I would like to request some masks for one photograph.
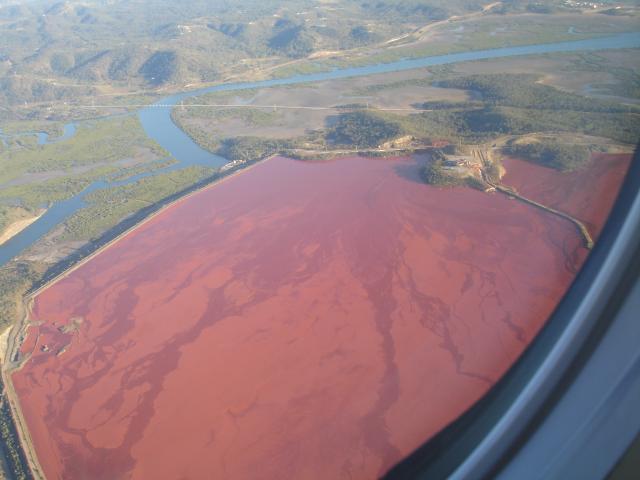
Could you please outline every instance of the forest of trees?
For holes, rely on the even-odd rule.
[[[226,139],[221,142],[221,147],[215,152],[229,160],[254,161],[277,153],[286,148],[291,148],[290,142],[280,140],[246,136]]]
[[[446,157],[440,149],[435,149],[430,152],[430,159],[420,169],[420,174],[422,178],[427,184],[435,186],[448,187],[461,186],[465,185],[478,190],[483,190],[488,187],[482,179],[469,175],[459,175],[446,168],[444,164]]]
[[[352,146],[360,148],[373,148],[404,133],[400,125],[393,121],[383,118],[375,113],[364,111],[354,111],[340,114],[336,123],[328,134],[328,140],[335,144]]]
[[[423,165],[420,171],[422,177],[425,182],[431,185],[446,186],[455,186],[461,184],[461,178],[453,176],[445,171],[444,166],[445,155],[439,150],[433,150],[430,155],[430,160]]]
[[[268,42],[268,46],[273,50],[293,58],[300,58],[306,56],[314,50],[314,39],[303,25],[297,25],[284,19],[279,19],[274,28],[275,32]]]
[[[534,75],[523,74],[497,75],[488,75],[473,75],[445,80],[438,82],[438,86],[449,88],[455,88],[469,90],[481,96],[482,101],[488,105],[550,110],[593,112],[620,113],[633,111],[638,112],[639,109],[614,102],[591,98],[563,91],[550,86],[537,83],[538,78]]]
[[[149,84],[158,86],[167,82],[175,75],[178,68],[178,58],[175,52],[171,51],[159,51],[161,52],[156,52],[144,62],[144,64],[140,67],[139,72]]]
[[[5,457],[12,476],[16,480],[26,480],[31,478],[25,457],[18,439],[17,433],[6,397],[4,391],[4,386],[0,378],[0,391],[2,392],[0,398],[0,447]]]
[[[523,144],[513,144],[509,145],[504,148],[504,153],[562,171],[573,171],[585,165],[590,160],[590,151],[587,147],[580,145],[566,144],[551,140],[544,140],[539,142]]]
[[[11,262],[0,270],[0,332],[18,320],[19,304],[22,300],[23,295],[29,290],[42,272],[34,262]]]
[[[399,123],[404,131],[415,136],[427,138],[440,138],[454,140],[461,139],[469,143],[486,141],[501,135],[521,135],[536,132],[573,132],[602,137],[629,144],[635,144],[637,140],[637,133],[640,128],[640,115],[635,113],[608,113],[553,110],[492,106],[479,108],[450,108],[433,110],[405,117],[385,115]]]

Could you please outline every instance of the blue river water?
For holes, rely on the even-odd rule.
[[[88,193],[103,188],[129,184],[144,177],[191,165],[202,165],[218,167],[226,163],[226,159],[202,149],[171,120],[171,107],[186,99],[208,93],[287,85],[402,71],[431,66],[450,64],[468,61],[548,53],[589,51],[640,47],[640,33],[633,32],[613,36],[582,40],[492,49],[425,57],[359,67],[338,69],[320,73],[293,76],[260,81],[224,84],[181,93],[166,97],[138,112],[141,123],[147,135],[169,152],[178,161],[174,165],[148,173],[138,175],[119,182],[101,180],[93,183],[77,195],[69,199],[53,204],[42,217],[0,247],[0,266],[5,264],[41,238],[75,212],[86,205],[84,198]],[[64,134],[52,141],[63,141],[71,137],[75,132],[75,124],[65,126]],[[39,135],[38,139],[44,143],[49,141],[47,137]]]
[[[141,110],[139,116],[146,133],[178,160],[189,159],[189,164],[222,165],[227,161],[199,147],[180,129],[171,121],[171,111],[170,107],[192,97],[214,92],[231,91],[264,87],[288,85],[402,71],[431,66],[442,65],[477,60],[547,53],[585,51],[626,48],[636,48],[640,46],[640,33],[633,32],[609,37],[583,40],[493,49],[418,58],[359,67],[340,69],[320,73],[294,76],[254,82],[225,84],[177,94],[162,99],[152,106]]]
[[[5,146],[7,145],[6,140],[13,137],[19,137],[36,135],[38,145],[45,145],[60,142],[69,139],[75,135],[77,127],[75,123],[69,123],[64,125],[63,129],[63,133],[61,136],[50,139],[48,134],[44,132],[31,132],[27,131],[14,134],[5,134],[0,131],[0,140]]]
[[[37,132],[38,140],[38,144],[42,145],[46,144],[55,143],[67,140],[74,136],[77,128],[75,123],[64,124],[63,133],[60,137],[56,137],[53,139],[49,139],[49,134],[42,132]]]

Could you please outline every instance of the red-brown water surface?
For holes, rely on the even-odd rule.
[[[502,180],[505,184],[515,187],[522,195],[569,214],[583,222],[595,241],[598,237],[615,200],[631,160],[631,156],[627,154],[594,154],[588,167],[572,172],[561,172],[514,158],[505,159],[504,163],[507,173]],[[587,252],[582,246],[582,239],[571,235],[562,238],[558,246],[564,250],[567,258],[567,270],[577,270],[586,257]]]
[[[503,183],[516,186],[520,193],[535,200],[539,200],[550,206],[575,216],[585,223],[593,235],[598,236],[630,164],[631,156],[627,154],[601,154],[593,154],[590,166],[573,172],[559,172],[550,168],[546,168],[518,159],[505,159],[504,163],[507,173],[503,179]]]
[[[40,460],[49,478],[135,479],[220,478],[371,478],[379,475],[470,407],[510,365],[542,325],[569,284],[584,255],[577,232],[571,223],[503,196],[464,189],[437,189],[420,183],[414,160],[351,158],[312,164],[278,157],[174,205],[36,297],[32,318],[43,323],[30,329],[29,347],[34,356],[12,377]],[[615,192],[621,164],[609,160],[611,166],[588,181]],[[547,170],[514,161],[510,179],[514,183]],[[601,225],[614,196],[592,200],[606,205],[588,221]],[[542,202],[552,193],[536,190]],[[62,333],[61,326],[76,324]]]

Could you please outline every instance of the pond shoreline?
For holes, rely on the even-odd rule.
[[[2,363],[2,373],[17,432],[25,454],[36,478],[44,478],[19,405],[19,400],[10,378],[13,373],[20,369],[26,359],[15,358],[21,343],[19,339],[29,326],[29,312],[34,299],[37,295],[97,256],[146,223],[175,205],[191,197],[278,155],[276,154],[259,160],[234,166],[221,173],[217,173],[138,212],[114,226],[94,241],[89,242],[69,257],[51,267],[40,280],[23,299],[24,314],[20,323],[13,326],[8,341],[8,348]],[[352,68],[317,75],[301,76],[253,83],[224,85],[183,93],[161,100],[157,104],[166,104],[168,108],[145,108],[139,115],[147,134],[177,158],[186,155],[179,150],[177,157],[174,146],[183,147],[183,143],[171,144],[167,149],[167,141],[172,141],[170,137],[178,132],[194,146],[199,148],[170,118],[171,107],[182,99],[197,96],[211,91],[240,90],[259,84],[264,86],[311,82],[327,78],[345,78],[394,71],[391,63],[376,66]],[[523,52],[506,54],[504,56],[526,55],[538,53],[572,51],[563,49],[560,45],[571,44],[589,45],[579,50],[596,50],[604,48],[617,48],[613,46],[595,48],[593,41],[579,41],[504,49],[496,49]],[[473,60],[484,51],[455,54],[442,57],[451,57],[451,61],[444,61],[437,57],[428,57],[421,62],[431,59],[432,63],[420,64],[418,60],[405,61],[405,66],[397,69],[412,69],[427,66]],[[195,163],[208,164],[214,159],[218,163],[225,160],[201,149],[198,158],[191,160]],[[153,131],[145,121],[145,115],[160,119],[160,128]],[[632,38],[633,47],[640,45],[640,35],[623,35],[600,40],[609,40],[617,38]],[[44,212],[6,239],[11,238],[41,217]],[[165,115],[173,126],[167,132],[163,119]],[[497,54],[481,58],[494,58]],[[535,49],[543,48],[541,52]]]
[[[29,358],[28,356],[20,359],[15,358],[27,333],[30,323],[30,314],[35,297],[40,293],[66,277],[74,271],[104,252],[124,238],[169,209],[193,196],[247,171],[256,166],[269,160],[278,155],[271,155],[263,159],[229,169],[222,175],[217,174],[196,184],[196,188],[192,188],[187,192],[179,192],[177,198],[161,201],[149,207],[148,211],[135,215],[133,225],[123,225],[124,230],[107,240],[89,242],[87,245],[91,252],[77,259],[68,260],[53,267],[50,277],[46,278],[23,298],[22,304],[24,313],[20,322],[10,328],[2,361],[1,373],[5,386],[7,399],[12,413],[15,428],[33,476],[38,479],[44,479],[43,469],[39,463],[36,452],[20,407],[20,401],[11,381],[11,375],[20,369]],[[120,223],[113,228],[117,229]]]

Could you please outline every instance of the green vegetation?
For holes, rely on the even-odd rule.
[[[65,230],[60,240],[93,240],[125,218],[145,208],[166,200],[176,194],[185,190],[203,180],[212,177],[215,173],[214,169],[198,166],[193,166],[144,178],[132,184],[102,189],[90,193],[84,198],[90,205],[77,212],[64,223]]]
[[[0,230],[16,220],[30,216],[51,203],[72,197],[97,180],[115,181],[161,169],[174,163],[160,147],[149,140],[133,115],[80,122],[76,135],[67,141],[41,146],[30,132],[43,131],[54,137],[62,134],[62,119],[87,118],[121,112],[134,103],[148,103],[163,92],[199,87],[202,83],[221,82],[256,71],[255,76],[262,78],[462,51],[581,38],[632,29],[630,20],[599,15],[585,16],[577,36],[566,31],[577,17],[549,15],[557,9],[550,0],[505,2],[487,14],[480,12],[486,0],[345,0],[340,2],[237,0],[221,2],[193,0],[178,8],[167,0],[144,2],[26,2],[8,5],[0,0],[0,128],[7,137],[0,147]],[[195,111],[200,119],[239,122],[246,126],[276,126],[292,115],[256,109],[174,109],[172,117],[196,142],[239,164],[233,169],[275,153],[296,151],[301,156],[320,156],[328,147],[372,149],[371,155],[386,155],[389,151],[374,152],[383,143],[407,135],[424,142],[442,139],[467,143],[491,140],[502,135],[538,132],[580,132],[635,144],[640,126],[639,109],[567,93],[535,82],[539,78],[529,75],[491,75],[455,76],[451,65],[432,69],[433,76],[362,88],[365,92],[414,85],[460,88],[474,92],[479,100],[460,102],[430,100],[418,105],[426,111],[408,115],[366,110],[357,104],[343,105],[339,114],[327,123],[327,128],[289,139],[267,139],[255,137],[221,138],[218,132],[206,131],[190,114]],[[0,330],[19,319],[22,297],[173,200],[220,177],[223,173],[203,167],[190,167],[143,178],[134,183],[95,191],[85,197],[88,204],[41,242],[47,250],[42,256],[29,252],[25,258],[48,258],[52,264],[17,259],[0,269]],[[553,144],[528,146],[512,144],[512,153],[563,171],[581,167],[588,152]],[[421,173],[433,185],[487,187],[483,181],[460,170],[445,167],[443,152],[436,151]],[[25,478],[24,462],[5,401],[0,406],[0,437],[15,478]],[[640,81],[636,70],[626,67],[615,70],[618,85],[593,84],[599,92],[616,92],[622,84],[626,94],[638,96]],[[408,35],[388,49],[378,44],[441,20],[429,33]],[[257,92],[248,90],[204,97],[218,103]],[[590,58],[583,67],[614,72],[601,59]],[[85,108],[89,99],[117,105],[109,110]],[[355,52],[330,58],[325,53],[353,48]],[[504,16],[508,12],[534,12],[542,15]],[[446,18],[474,14],[473,21]],[[309,54],[322,51],[322,58],[306,59]],[[70,253],[65,247],[84,244]],[[199,103],[202,97],[184,103]]]
[[[42,265],[32,262],[22,262],[14,261],[0,269],[0,332],[4,331],[7,327],[17,322],[22,311],[21,304],[24,295],[33,285],[37,281],[44,270]]]
[[[483,166],[483,170],[485,175],[489,181],[496,182],[500,182],[501,173],[501,169],[502,165],[500,160],[495,160],[489,164]]]
[[[367,111],[355,111],[340,114],[335,125],[330,130],[327,137],[333,144],[352,146],[360,148],[369,148],[376,147],[385,142],[399,136],[402,132],[400,125],[396,122],[383,117],[375,113]]]
[[[31,212],[21,207],[17,206],[4,205],[0,205],[0,235],[4,231],[6,227],[12,223],[32,216]]]
[[[366,27],[361,25],[362,26],[357,26],[351,29],[349,35],[357,45],[365,45],[371,43],[377,42],[381,40],[380,36]]]
[[[78,102],[101,93],[112,95],[114,89],[129,94],[145,88],[181,88],[188,84],[209,83],[257,69],[276,76],[305,71],[326,70],[340,66],[352,66],[459,51],[590,37],[635,29],[634,17],[603,15],[553,15],[549,11],[568,11],[551,1],[511,1],[482,14],[486,0],[345,0],[338,3],[307,0],[291,0],[285,3],[259,0],[233,0],[212,3],[206,0],[192,0],[178,8],[167,0],[152,0],[148,2],[92,2],[80,4],[41,2],[22,4],[0,4],[0,37],[3,41],[0,57],[0,105],[10,106],[14,118],[21,115],[24,102],[29,102],[29,111],[43,118],[52,114],[37,102]],[[399,37],[441,21],[433,30],[440,33],[432,38],[410,35],[394,45],[393,49],[380,48],[381,43]],[[302,58],[318,51],[344,51],[356,49],[336,58],[308,59]],[[578,22],[579,32],[568,33],[568,27]],[[90,110],[73,111],[87,119]],[[526,16],[505,14],[535,12]],[[369,48],[372,55],[361,55]],[[451,23],[442,20],[455,17]],[[292,58],[303,61],[291,63]],[[282,65],[277,71],[270,69]]]
[[[442,101],[429,101],[420,103],[416,105],[416,107],[425,110],[449,110],[454,109],[459,110],[464,109],[466,110],[483,107],[483,103],[479,101],[459,102],[452,101],[448,100]]]
[[[22,184],[4,188],[0,190],[0,201],[14,202],[17,198],[19,203],[24,208],[33,213],[39,208],[54,202],[66,199],[78,193],[88,186],[92,181],[90,177],[86,176],[79,176],[74,178],[56,178],[40,183]],[[106,169],[100,169],[99,172],[105,174],[110,171]]]
[[[464,89],[480,94],[484,104],[491,106],[501,106],[547,110],[590,112],[623,113],[632,111],[640,113],[639,109],[609,101],[585,97],[575,94],[561,91],[551,86],[536,83],[538,78],[534,75],[520,74],[496,74],[494,75],[475,75],[444,80],[437,84],[442,87]]]
[[[4,122],[0,124],[0,131],[4,134],[10,135],[13,134],[21,134],[24,132],[43,132],[49,134],[52,140],[63,134],[63,126],[61,123],[52,121],[34,121],[24,120],[22,121],[18,121]]]
[[[0,154],[0,163],[4,166],[0,171],[0,230],[17,220],[34,215],[47,205],[76,195],[93,182],[101,178],[115,180],[153,171],[173,163],[162,149],[146,137],[136,117],[132,116],[117,117],[80,123],[74,136],[64,141],[38,146],[34,136],[16,137]],[[146,207],[149,203],[168,195],[200,180],[203,173],[188,172],[181,175],[177,172],[166,179],[160,178],[142,183],[151,190],[146,203],[140,187],[131,197],[121,197],[128,202],[117,209],[107,203],[91,222],[83,210],[70,219],[69,228],[56,237],[56,242],[71,240],[86,240],[112,227],[125,216]],[[15,322],[20,314],[20,300],[35,283],[42,281],[47,266],[30,260],[11,263],[0,269],[0,329]],[[56,133],[62,132],[61,123],[27,123],[26,127]],[[15,124],[4,123],[1,128],[13,134],[21,133]]]
[[[385,117],[397,122],[401,127],[402,133],[415,135],[423,138],[457,140],[462,139],[468,143],[487,141],[502,135],[520,135],[536,132],[572,132],[607,138],[623,143],[636,144],[640,128],[640,112],[637,108],[609,101],[594,99],[562,91],[552,87],[535,83],[537,77],[530,75],[505,74],[501,75],[477,75],[440,80],[435,84],[442,87],[468,89],[482,94],[482,100],[471,102],[427,102],[420,104],[421,108],[433,110],[409,116],[402,116],[385,113]]]
[[[210,150],[215,150],[217,147],[217,140],[211,137],[212,132],[207,132],[196,124],[189,122],[189,119],[194,118],[221,121],[237,120],[248,126],[258,127],[261,126],[271,126],[278,125],[281,116],[280,112],[257,108],[200,108],[196,107],[184,108],[173,108],[171,115],[174,123],[187,132],[195,142],[206,147],[213,146]]]
[[[255,161],[277,153],[285,149],[294,147],[291,142],[280,140],[265,139],[257,137],[238,137],[223,140],[220,147],[216,153],[232,161]]]
[[[220,176],[216,171],[209,168],[193,166],[163,174],[146,177],[132,184],[94,191],[85,198],[89,205],[72,215],[64,224],[64,230],[56,237],[55,242],[79,241],[91,241],[53,266],[34,261],[14,261],[0,269],[0,331],[18,321],[22,311],[21,304],[22,299],[27,292],[41,285],[135,224],[164,205],[203,185],[209,183]]]
[[[171,114],[172,121],[183,131],[197,144],[201,147],[212,152],[220,148],[220,141],[215,131],[206,128],[194,122],[194,123],[189,122],[190,114],[182,112],[178,113],[178,109],[174,109]]]
[[[605,72],[612,77],[613,82],[605,83],[600,81],[590,84],[589,88],[591,92],[599,94],[634,99],[640,98],[640,73],[631,65],[620,65],[613,62],[604,55],[592,52],[580,54],[577,59],[573,60],[564,67],[564,71],[589,72],[598,73]],[[634,58],[640,55],[639,49],[628,49],[626,55],[630,58]]]
[[[2,380],[0,378],[0,450],[6,459],[13,479],[18,480],[26,480],[30,478],[29,469],[23,452],[21,447],[4,388]]]
[[[176,9],[174,3],[167,0],[152,0],[145,2],[67,4],[63,2],[32,2],[28,4],[0,5],[0,36],[3,40],[0,56],[0,104],[17,106],[26,102],[57,101],[74,101],[114,86],[130,91],[145,87],[183,86],[188,83],[215,81],[229,74],[245,72],[263,63],[269,65],[282,62],[283,58],[297,58],[319,50],[336,50],[368,45],[377,41],[396,37],[420,25],[450,16],[477,11],[483,3],[479,0],[430,0],[426,3],[415,0],[388,0],[369,3],[358,0],[344,0],[339,6],[307,0],[291,0],[285,3],[259,0],[231,0],[227,2],[192,0]]]
[[[176,159],[170,158],[164,158],[147,163],[123,168],[117,172],[106,176],[107,181],[112,182],[119,182],[124,181],[138,175],[151,173],[168,167],[177,163]]]
[[[304,25],[297,25],[290,21],[284,19],[280,19],[274,24],[275,33],[269,40],[268,44],[271,49],[292,58],[301,58],[311,53],[314,49],[314,37],[309,33]]]
[[[281,116],[280,112],[257,108],[222,108],[218,109],[214,108],[206,108],[204,112],[199,112],[199,118],[209,118],[219,120],[224,120],[237,119],[250,126],[265,126],[275,124]]]
[[[75,135],[70,140],[44,145],[35,145],[31,148],[21,148],[11,149],[3,153],[0,159],[4,166],[0,172],[0,184],[17,179],[25,174],[64,170],[80,167],[102,165],[125,158],[131,154],[133,147],[147,147],[159,156],[167,154],[147,137],[141,127],[137,118],[133,116],[128,116],[96,121],[87,122],[80,125]]]
[[[504,135],[521,135],[536,132],[573,132],[602,137],[629,144],[637,142],[640,125],[640,116],[636,114],[607,114],[592,112],[580,112],[515,108],[487,107],[473,110],[443,110],[427,112],[397,120],[403,125],[405,131],[435,139],[463,139],[470,143],[489,140]]]
[[[590,159],[590,151],[586,146],[564,144],[554,140],[544,140],[539,142],[529,143],[513,143],[504,148],[504,153],[552,168],[563,171],[573,171],[585,165]]]
[[[484,181],[479,178],[472,176],[468,176],[466,177],[465,178],[465,182],[466,186],[467,186],[474,189],[484,191],[488,186]]]
[[[55,85],[49,82],[35,78],[21,77],[12,76],[10,77],[0,78],[0,102],[6,106],[18,105],[24,102],[71,101],[80,97],[87,97],[96,93],[95,89],[90,86],[69,86]]]
[[[443,187],[466,186],[479,190],[483,190],[488,187],[481,179],[468,174],[458,172],[445,166],[446,158],[446,153],[441,149],[432,149],[429,153],[429,159],[420,169],[420,175],[425,182],[430,185]]]
[[[375,95],[382,91],[410,86],[468,89],[483,98],[471,101],[433,100],[414,104],[415,108],[425,110],[410,114],[400,114],[368,108],[363,103],[350,103],[337,106],[338,116],[332,117],[330,126],[298,137],[276,140],[254,137],[244,137],[224,140],[224,146],[215,131],[207,131],[200,119],[211,118],[232,118],[242,122],[243,126],[282,125],[286,131],[286,120],[281,113],[249,109],[235,110],[184,110],[174,114],[186,132],[201,145],[231,160],[246,160],[280,152],[298,157],[326,156],[325,150],[350,148],[371,149],[397,137],[410,136],[423,145],[438,140],[469,143],[487,142],[505,135],[522,135],[532,133],[577,133],[606,138],[622,143],[635,144],[640,130],[640,109],[612,101],[596,100],[537,83],[538,76],[517,74],[458,76],[448,67],[438,67],[425,78],[415,78],[355,88],[350,95]],[[227,93],[222,97],[211,101],[239,101],[235,92],[236,100]],[[246,101],[256,95],[256,91],[239,94]]]
[[[217,172],[209,168],[195,166],[144,178],[132,184],[94,191],[85,198],[89,205],[75,213],[65,222],[63,231],[56,237],[55,242],[79,241],[92,241],[73,253],[67,258],[52,266],[33,261],[14,261],[0,269],[0,331],[18,321],[22,311],[21,302],[25,294],[48,280],[158,209],[163,205],[217,178]]]
[[[409,38],[405,45],[396,44],[390,49],[372,49],[369,55],[362,55],[358,52],[324,59],[303,60],[295,64],[285,64],[276,70],[274,75],[278,77],[331,70],[335,68],[352,67],[378,63],[387,63],[406,58],[415,58],[460,52],[541,43],[548,43],[596,37],[622,31],[635,31],[634,18],[617,17],[616,22],[606,22],[606,16],[562,15],[539,14],[535,15],[506,15],[502,13],[525,13],[527,2],[509,2],[509,5],[519,4],[516,10],[502,12],[492,9],[490,13],[476,17],[473,21],[442,23],[434,30],[440,35],[428,36],[421,41],[411,42]],[[577,23],[581,26],[579,31],[570,33],[569,28]],[[456,31],[460,26],[465,28],[461,31]]]
[[[246,89],[239,92],[217,92],[186,100],[183,105],[172,109],[171,116],[173,122],[189,135],[193,141],[202,147],[210,151],[217,151],[221,146],[222,136],[217,131],[205,128],[202,123],[209,123],[213,120],[217,123],[237,121],[246,126],[254,127],[269,126],[276,126],[281,124],[282,112],[259,108],[248,108],[200,107],[196,105],[211,105],[240,104],[255,94],[257,90]]]
[[[547,132],[551,133],[564,132],[573,132],[607,138],[621,143],[634,144],[638,141],[638,133],[640,129],[640,114],[634,113],[624,113],[616,114],[608,113],[523,109],[500,108],[494,111],[499,124],[503,126],[501,131],[505,133],[522,134],[537,132]],[[479,116],[478,121],[483,120]]]
[[[172,51],[160,51],[153,54],[146,60],[140,68],[139,71],[148,83],[156,86],[164,84],[168,82],[178,74],[178,61],[176,53]]]
[[[108,175],[123,175],[123,169],[136,166],[136,173],[152,170],[158,166],[154,163],[160,158],[166,156],[165,152],[145,135],[136,117],[126,116],[97,121],[86,122],[79,125],[76,134],[68,140],[45,145],[37,145],[35,141],[15,143],[0,153],[0,163],[4,166],[0,171],[0,225],[5,225],[10,220],[9,212],[16,207],[21,207],[32,214],[49,203],[69,198],[87,187],[91,182]]]
[[[434,150],[431,154],[431,158],[426,164],[421,167],[420,173],[425,182],[431,185],[438,186],[457,186],[462,185],[464,181],[462,177],[453,175],[446,171],[444,164],[445,156],[438,150]]]

